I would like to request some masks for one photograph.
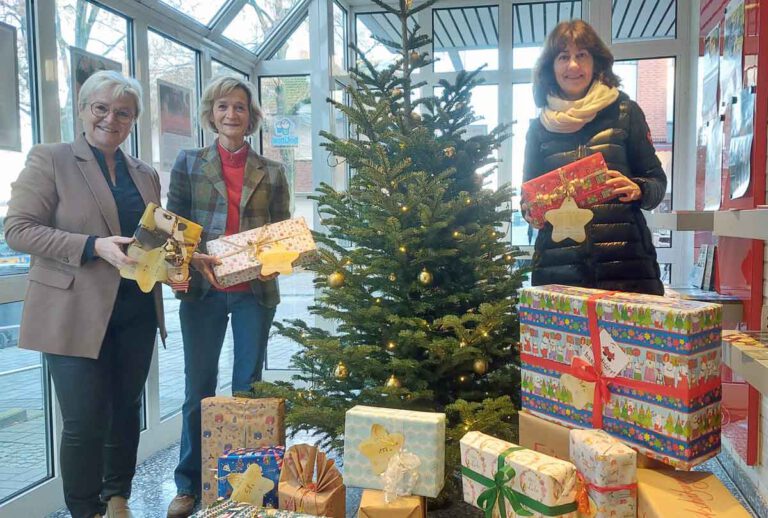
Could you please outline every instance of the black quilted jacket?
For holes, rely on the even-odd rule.
[[[533,259],[532,285],[540,285],[553,283],[639,293],[664,294],[652,237],[640,208],[653,209],[662,201],[666,188],[667,180],[650,139],[650,132],[642,110],[622,92],[616,102],[599,112],[595,119],[575,133],[565,134],[552,133],[545,129],[538,119],[532,120],[527,136],[524,170],[524,182],[593,153],[602,152],[609,168],[619,171],[637,183],[642,191],[642,200],[626,203],[615,200],[592,207],[594,217],[587,227],[587,239],[581,244],[569,239],[556,243],[551,240],[552,226],[548,223],[538,232]]]

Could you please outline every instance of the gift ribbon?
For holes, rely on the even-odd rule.
[[[412,494],[413,489],[417,482],[419,477],[418,469],[421,464],[421,460],[417,455],[407,451],[403,450],[392,456],[389,460],[387,468],[380,476],[383,482],[384,500],[387,503],[394,501],[400,496],[408,496]]]
[[[633,483],[621,485],[609,486],[600,486],[587,481],[583,474],[581,472],[577,472],[577,491],[576,500],[579,513],[590,515],[590,510],[589,491],[590,489],[600,493],[606,493],[625,490],[634,491],[637,489],[637,482]]]
[[[594,428],[603,429],[603,405],[608,403],[610,399],[610,385],[619,386],[641,392],[673,398],[682,398],[680,387],[666,386],[648,382],[616,377],[610,377],[602,373],[602,356],[598,317],[596,309],[597,303],[600,299],[608,298],[620,292],[609,291],[588,296],[587,304],[588,328],[592,345],[594,364],[590,364],[578,356],[568,365],[524,353],[521,354],[521,361],[531,365],[570,374],[586,382],[595,383],[595,389],[593,399],[592,424]],[[719,387],[721,383],[716,379],[692,389],[688,389],[686,394],[693,399],[700,397]]]
[[[498,507],[501,518],[506,518],[506,500],[510,503],[513,511],[519,516],[533,516],[534,511],[545,516],[557,516],[576,511],[577,507],[576,502],[554,506],[548,506],[520,492],[516,491],[507,485],[516,475],[515,469],[511,466],[507,466],[505,460],[508,455],[514,452],[527,449],[519,446],[513,446],[502,452],[498,458],[498,467],[493,479],[472,470],[465,466],[461,467],[462,475],[488,488],[478,496],[476,503],[484,512],[484,518],[492,518],[494,507]]]
[[[301,236],[303,232],[298,232],[282,235],[269,239],[268,236],[262,236],[265,231],[265,227],[260,227],[259,238],[250,240],[245,245],[241,245],[234,242],[230,241],[223,237],[219,238],[220,241],[234,248],[234,250],[218,256],[217,257],[221,259],[230,257],[244,252],[248,252],[254,260],[258,260],[259,247],[277,242],[290,238]]]

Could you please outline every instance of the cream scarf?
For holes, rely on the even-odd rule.
[[[573,101],[550,95],[546,96],[548,105],[541,111],[540,120],[544,127],[548,130],[555,133],[574,133],[596,117],[597,113],[611,104],[618,98],[619,92],[617,88],[607,86],[596,79],[583,98]]]

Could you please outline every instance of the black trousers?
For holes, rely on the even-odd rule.
[[[61,474],[66,505],[74,518],[93,518],[97,513],[104,514],[107,499],[117,495],[129,498],[135,469],[140,430],[140,415],[143,389],[146,381],[153,352],[157,323],[152,295],[141,293],[131,280],[132,286],[125,283],[121,286],[98,359],[57,355],[45,353],[45,357],[52,376],[63,418],[60,452]]]

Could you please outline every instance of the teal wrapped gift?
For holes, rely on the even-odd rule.
[[[220,456],[218,460],[218,497],[229,498],[233,490],[231,474],[242,474],[246,472],[251,464],[255,464],[260,467],[262,477],[273,482],[273,486],[264,496],[263,507],[278,508],[278,498],[277,489],[285,452],[285,446],[277,446],[275,447],[249,448],[240,448],[232,450]]]
[[[420,465],[416,469],[418,477],[411,494],[429,497],[436,497],[443,487],[445,467],[445,413],[422,412],[362,406],[358,405],[347,411],[345,422],[344,479],[347,486],[371,489],[383,489],[383,483],[380,476],[386,469],[390,459],[401,452],[406,451],[419,457]]]
[[[189,518],[327,518],[324,517],[283,510],[260,508],[249,504],[236,502],[225,500],[219,500],[207,508],[199,511]]]

